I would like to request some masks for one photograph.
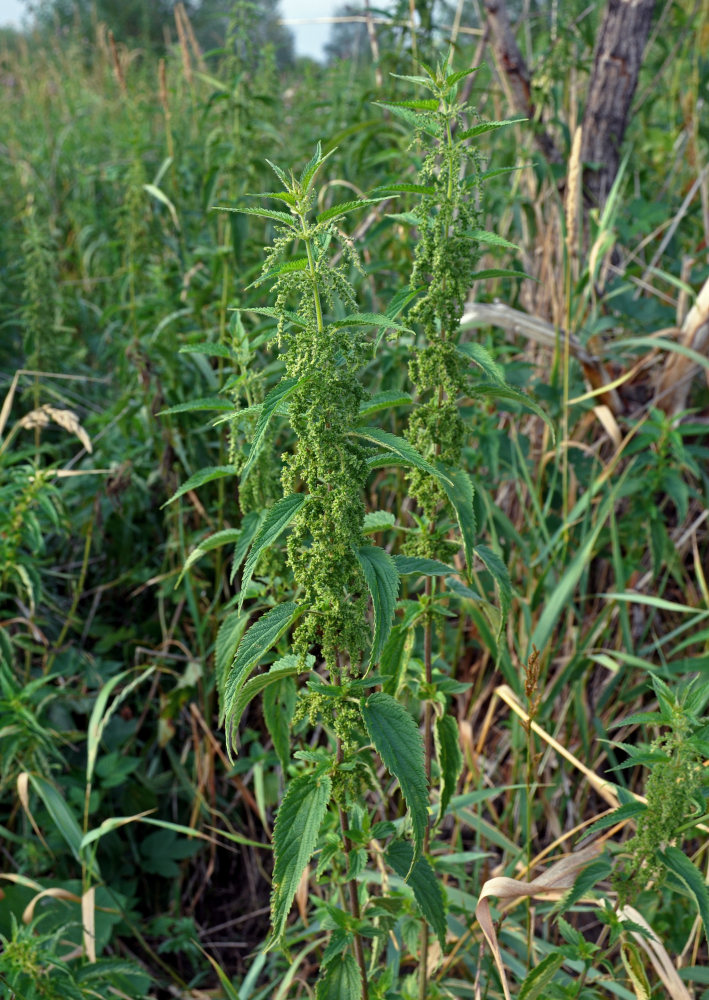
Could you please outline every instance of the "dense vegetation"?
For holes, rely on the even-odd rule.
[[[709,996],[707,786],[709,674],[707,304],[707,9],[668,2],[655,12],[614,185],[600,201],[585,186],[578,133],[604,4],[527,5],[514,28],[532,74],[533,121],[512,104],[504,68],[466,6],[453,38],[424,16],[415,35],[402,18],[367,35],[335,33],[328,66],[297,60],[274,19],[274,6],[235,5],[217,51],[196,4],[140,23],[144,46],[92,16],[57,21],[58,4],[33,36],[6,35],[0,55],[0,167],[6,223],[0,231],[0,498],[0,989],[4,998],[275,998],[687,998]],[[456,23],[456,11],[420,4],[443,24]]]

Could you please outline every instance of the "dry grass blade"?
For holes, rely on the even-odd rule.
[[[505,902],[508,906],[526,898],[540,898],[547,899],[562,896],[564,892],[571,888],[580,871],[600,853],[600,846],[593,845],[578,852],[570,854],[556,862],[537,878],[531,881],[523,881],[505,877],[495,877],[486,881],[483,886],[476,907],[475,914],[492,952],[501,980],[506,1000],[511,1000],[505,969],[490,909],[489,899],[494,897]]]
[[[667,951],[643,916],[637,910],[630,906],[625,906],[619,911],[618,915],[621,920],[628,920],[640,925],[648,932],[649,937],[635,931],[630,932],[632,936],[646,953],[663,984],[671,1000],[692,1000],[692,996],[687,989],[673,964]]]
[[[656,387],[654,403],[667,414],[675,415],[685,409],[691,383],[695,376],[699,371],[699,365],[689,357],[679,353],[673,353],[668,356]],[[693,306],[685,318],[679,337],[679,343],[705,356],[709,356],[709,277],[701,289]]]
[[[82,895],[81,902],[83,938],[84,951],[90,963],[96,963],[96,943],[95,920],[95,887],[91,887]]]
[[[31,824],[33,829],[40,841],[48,851],[50,850],[38,826],[30,808],[29,799],[29,772],[22,772],[18,775],[17,782],[17,792],[22,806]]]

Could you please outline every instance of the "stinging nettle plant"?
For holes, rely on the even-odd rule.
[[[459,343],[457,327],[472,280],[506,272],[474,270],[481,244],[512,245],[478,228],[479,166],[469,140],[506,123],[482,123],[464,130],[455,88],[474,69],[450,74],[445,66],[405,80],[426,86],[433,97],[385,105],[413,126],[414,142],[426,144],[419,184],[400,183],[315,214],[316,180],[333,151],[323,154],[320,146],[299,176],[270,164],[284,189],[259,196],[280,206],[224,208],[269,220],[277,232],[255,285],[271,285],[274,306],[250,311],[275,320],[285,372],[261,403],[240,411],[258,416],[246,458],[199,475],[199,482],[238,472],[242,491],[273,439],[273,418],[286,416],[296,441],[282,461],[283,497],[243,524],[234,556],[234,573],[243,562],[238,606],[223,623],[216,643],[221,724],[225,725],[230,759],[237,753],[237,726],[247,704],[261,692],[272,707],[274,691],[286,691],[287,711],[264,714],[275,743],[283,748],[283,728],[320,725],[328,737],[288,754],[279,755],[290,778],[275,821],[270,946],[285,946],[287,919],[304,872],[319,846],[317,877],[331,886],[331,896],[319,903],[319,925],[332,933],[320,961],[318,1000],[413,995],[375,962],[408,903],[384,878],[379,896],[370,892],[364,875],[368,860],[387,867],[410,885],[424,926],[417,995],[430,997],[426,969],[430,925],[444,951],[447,927],[445,894],[431,862],[429,789],[434,778],[440,783],[435,823],[442,821],[462,767],[455,721],[446,715],[445,684],[434,685],[431,636],[451,594],[479,601],[501,631],[502,616],[469,587],[476,552],[498,586],[504,611],[510,597],[504,563],[490,550],[476,545],[472,481],[460,463],[465,427],[458,412],[460,401],[472,395],[471,360],[479,374],[476,392],[527,401],[504,382],[502,371],[483,349]],[[347,215],[393,194],[421,196],[420,204],[402,218],[415,226],[419,236],[410,288],[402,290],[385,314],[359,312],[349,274],[362,270],[354,247],[339,227]],[[392,466],[408,469],[411,493],[419,506],[406,555],[367,543],[366,535],[393,527],[389,511],[366,511],[363,499],[371,472]],[[420,339],[409,366],[415,394],[385,392],[369,396],[360,375],[372,352],[371,330],[377,331],[376,352],[386,331]],[[277,586],[274,606],[249,624],[243,608],[263,557],[287,530],[286,557],[292,580],[290,593]],[[407,816],[377,822],[377,756],[401,788]],[[377,412],[404,405],[413,410],[405,438],[368,423]],[[423,637],[425,673],[413,687],[406,682],[406,648]],[[402,576],[427,582],[419,602],[398,601]],[[423,733],[412,713],[416,698],[425,705]],[[308,674],[295,703],[295,675]],[[451,593],[434,589],[436,578],[445,578]],[[456,568],[449,564],[462,547],[465,560]],[[269,671],[251,676],[268,659]],[[414,302],[405,323],[398,318]]]

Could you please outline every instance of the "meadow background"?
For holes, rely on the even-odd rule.
[[[480,344],[511,387],[529,394],[544,416],[502,393],[459,401],[467,429],[461,460],[475,486],[476,539],[499,557],[498,575],[481,563],[438,623],[446,706],[457,727],[460,762],[446,817],[428,853],[448,899],[444,945],[429,956],[428,997],[504,997],[491,943],[475,914],[483,886],[495,876],[532,880],[612,808],[622,811],[596,828],[610,858],[619,858],[638,821],[635,795],[674,803],[658,820],[654,845],[664,863],[634,883],[633,908],[657,935],[654,953],[597,914],[616,889],[610,863],[594,870],[559,917],[548,899],[492,898],[492,927],[515,997],[709,997],[706,704],[709,700],[708,469],[709,9],[705,0],[655,3],[631,107],[606,189],[574,137],[585,116],[606,3],[414,3],[353,12],[357,20],[333,25],[323,62],[296,56],[276,3],[36,3],[32,26],[0,34],[0,379],[0,989],[4,997],[290,998],[311,996],[332,927],[322,918],[331,887],[304,873],[287,933],[289,953],[260,950],[268,934],[273,826],[286,781],[306,765],[290,755],[290,688],[245,710],[234,764],[218,724],[217,682],[246,626],[292,586],[281,552],[267,553],[248,585],[244,612],[233,618],[251,516],[281,497],[277,460],[239,489],[258,406],[283,373],[266,289],[256,284],[274,224],[250,215],[213,211],[275,188],[266,159],[299,172],[320,141],[330,156],[320,176],[317,209],[416,180],[419,154],[404,121],[376,102],[421,98],[405,77],[449,57],[455,70],[482,67],[457,85],[482,121],[520,120],[473,138],[485,176],[478,193],[482,227],[514,246],[487,244],[461,323],[461,342]],[[407,286],[413,261],[410,190],[368,206],[346,220],[364,267],[349,274],[364,313],[385,312]],[[410,888],[395,878],[397,904],[374,965],[395,970],[374,996],[417,997],[418,919]],[[376,419],[393,434],[406,423],[407,366],[417,335],[381,336],[361,379],[381,405]],[[370,525],[379,544],[396,553],[413,507],[403,471],[374,472],[367,487],[369,509],[390,514]],[[409,679],[406,709],[418,721],[422,638],[414,629],[394,668]],[[370,802],[379,822],[402,822],[406,806],[381,776]],[[292,431],[276,420],[268,447],[275,457],[293,450]],[[402,592],[399,626],[424,585],[412,576]],[[293,727],[295,745],[315,746],[300,720]],[[231,532],[229,548],[209,544],[216,532]]]

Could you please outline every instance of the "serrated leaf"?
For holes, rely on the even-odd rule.
[[[609,876],[611,869],[609,857],[601,856],[584,867],[575,879],[571,888],[554,907],[554,912],[564,913],[590,891],[597,882]]]
[[[278,501],[268,510],[254,539],[245,565],[241,583],[238,606],[241,611],[246,591],[260,556],[277,540],[309,498],[308,494],[292,494]]]
[[[491,381],[500,385],[506,386],[504,369],[481,344],[474,342],[467,342],[456,345],[458,351],[474,361]]]
[[[215,647],[215,664],[218,690],[220,698],[220,704],[223,703],[223,693],[228,671],[244,632],[248,623],[249,615],[240,613],[234,610],[228,614],[218,629]]]
[[[299,258],[280,263],[262,274],[247,286],[247,290],[256,287],[264,282],[278,277],[283,274],[292,273],[308,269],[308,262],[307,258]]]
[[[507,616],[511,602],[512,592],[509,571],[499,555],[484,545],[478,545],[475,549],[476,553],[485,565],[493,578],[498,592],[500,601],[501,617],[498,639]]]
[[[376,190],[394,193],[410,193],[422,195],[434,195],[437,189],[432,185],[427,185],[412,183],[395,183],[381,186]]]
[[[476,525],[473,505],[474,489],[471,479],[465,470],[448,466],[439,465],[437,478],[454,510],[455,515],[461,532],[467,566],[472,570]]]
[[[206,355],[220,357],[233,361],[234,357],[231,349],[225,345],[218,343],[211,343],[207,342],[193,345],[185,345],[180,348],[178,353],[189,353]]]
[[[364,207],[387,200],[385,195],[381,197],[366,198],[345,202],[333,206],[316,215],[316,220],[319,224],[345,215]]]
[[[470,281],[485,280],[496,278],[506,278],[525,279],[531,276],[521,271],[511,269],[499,268],[489,268],[473,273],[470,277]]]
[[[332,323],[332,328],[339,329],[350,326],[363,326],[367,327],[371,326],[383,329],[395,329],[404,332],[411,333],[410,328],[390,317],[384,314],[376,313],[354,313]]]
[[[225,724],[227,728],[227,749],[230,759],[233,742],[231,737],[233,708],[241,689],[248,679],[250,673],[257,666],[268,651],[303,612],[293,601],[276,606],[256,621],[242,637],[225,683],[220,716],[220,725]]]
[[[395,696],[399,688],[402,675],[406,669],[408,658],[407,649],[410,649],[410,643],[406,643],[411,633],[405,628],[397,625],[392,630],[380,658],[380,671],[385,679],[383,686],[385,693]]]
[[[464,231],[460,235],[466,238],[488,245],[508,249],[520,251],[520,247],[495,233],[486,230],[478,229]]]
[[[374,617],[374,632],[369,662],[370,667],[378,661],[390,632],[400,584],[399,574],[391,556],[382,548],[375,546],[363,546],[358,549],[357,556],[372,598]]]
[[[245,558],[252,541],[262,522],[265,512],[251,511],[243,518],[241,525],[241,532],[235,546],[230,577],[230,583],[232,583],[236,574]]]
[[[241,472],[240,483],[244,483],[261,451],[265,435],[272,417],[279,406],[289,398],[301,380],[296,378],[282,378],[280,382],[269,392],[263,402],[260,415],[254,433],[247,460]]]
[[[331,148],[325,155],[322,155],[321,145],[318,141],[315,153],[309,162],[303,169],[299,182],[303,193],[307,193],[308,190],[319,169],[325,162],[336,151],[336,147]]]
[[[457,138],[460,141],[468,138],[472,138],[513,124],[517,124],[528,120],[524,118],[519,119],[505,120],[482,122],[475,126],[467,130],[458,133]]]
[[[397,406],[406,405],[410,405],[414,402],[410,394],[395,390],[387,390],[376,394],[371,399],[363,401],[360,405],[358,420],[367,419],[374,414],[383,410],[390,410]]]
[[[233,704],[232,711],[234,727],[238,726],[240,720],[246,707],[251,700],[270,686],[280,681],[284,678],[292,677],[305,670],[310,670],[314,662],[313,657],[309,655],[306,664],[302,665],[299,657],[295,654],[288,654],[275,662],[266,673],[260,674],[249,679],[240,690]]]
[[[555,437],[555,428],[552,421],[536,401],[526,394],[508,385],[500,386],[496,384],[492,385],[479,384],[471,388],[472,395],[514,401],[530,410],[543,419]]]
[[[557,952],[553,952],[542,959],[538,964],[525,978],[519,989],[518,1000],[537,1000],[538,997],[546,995],[546,990],[564,961],[564,955]]]
[[[365,514],[362,528],[363,534],[371,534],[395,526],[395,515],[388,511],[374,511]]]
[[[658,851],[658,856],[668,869],[683,882],[695,902],[704,926],[705,934],[709,940],[709,891],[702,874],[680,849],[669,845],[664,851]]]
[[[619,807],[607,815],[602,817],[590,826],[584,835],[590,836],[617,824],[640,816],[647,808],[646,804],[642,802],[634,801]]]
[[[402,575],[407,575],[412,574],[430,576],[444,576],[455,572],[455,569],[436,560],[420,557],[412,557],[396,555],[392,557],[398,573]]]
[[[400,839],[391,843],[386,852],[386,859],[397,875],[406,879],[413,891],[415,899],[422,914],[432,927],[443,950],[445,946],[447,926],[446,919],[445,902],[441,885],[426,857],[419,857],[413,864],[413,850],[411,844]]]
[[[274,943],[282,937],[290,909],[304,870],[315,850],[321,825],[326,813],[331,793],[331,779],[326,775],[317,770],[309,774],[300,775],[291,782],[278,811],[274,829],[274,845],[275,861],[272,880],[271,913],[272,934]]]
[[[421,130],[437,139],[441,133],[441,127],[438,122],[427,120],[427,116],[419,115],[414,109],[394,105],[383,102],[373,102],[392,112],[397,117],[402,120],[413,130]]]
[[[236,466],[231,465],[209,467],[201,470],[189,478],[186,482],[182,484],[169,500],[162,505],[161,509],[173,502],[191,490],[197,489],[209,482],[237,474]]]
[[[200,559],[210,551],[223,545],[237,542],[242,533],[241,529],[223,529],[202,540],[190,553],[183,566],[175,586],[177,587],[185,573]]]
[[[185,412],[206,411],[213,411],[211,410],[226,411],[231,410],[236,412],[233,402],[220,397],[202,397],[187,402],[176,405],[160,411],[157,415],[160,416],[171,415]]]
[[[342,956],[341,952],[337,961],[331,961],[319,978],[316,988],[316,1000],[361,1000],[362,992],[362,982],[360,970],[356,960],[351,954],[347,953]]]
[[[442,472],[424,459],[405,439],[376,427],[357,428],[350,433],[354,436],[359,437],[386,449],[406,464],[416,467],[440,480]]]
[[[273,747],[281,764],[284,774],[286,774],[290,762],[291,748],[291,737],[290,732],[297,699],[297,689],[293,676],[285,676],[266,686],[263,692],[262,705],[262,710],[267,729],[273,742]]]
[[[449,89],[465,78],[480,70],[483,64],[479,66],[473,67],[455,72],[446,77],[444,87]]]
[[[240,312],[247,312],[273,319],[279,321],[283,316],[292,324],[303,328],[308,324],[297,314],[287,310],[281,310],[269,307],[250,307],[247,309],[234,310]]]
[[[276,221],[294,230],[297,228],[297,221],[291,214],[275,210],[262,208],[214,206],[215,210],[260,217]]]
[[[437,823],[441,821],[445,815],[450,800],[456,789],[463,764],[458,727],[456,720],[451,715],[445,715],[437,719],[434,731],[436,750],[440,773],[440,796]]]
[[[290,206],[296,207],[297,201],[296,197],[288,191],[284,191],[282,192],[263,192],[250,194],[246,194],[246,197],[257,198],[270,198],[282,201]]]
[[[392,775],[398,780],[411,817],[414,841],[414,848],[409,873],[421,854],[425,832],[428,822],[428,797],[427,782],[424,767],[423,742],[418,726],[403,706],[388,694],[378,692],[371,695],[362,708],[362,716],[369,736],[382,761]]]
[[[622,941],[620,949],[621,959],[631,981],[637,1000],[650,1000],[651,990],[639,948],[629,941]]]
[[[383,101],[377,102],[382,106],[392,108],[408,108],[413,110],[434,111],[438,110],[440,103],[438,99],[434,98],[427,99],[418,99],[399,101]]]

